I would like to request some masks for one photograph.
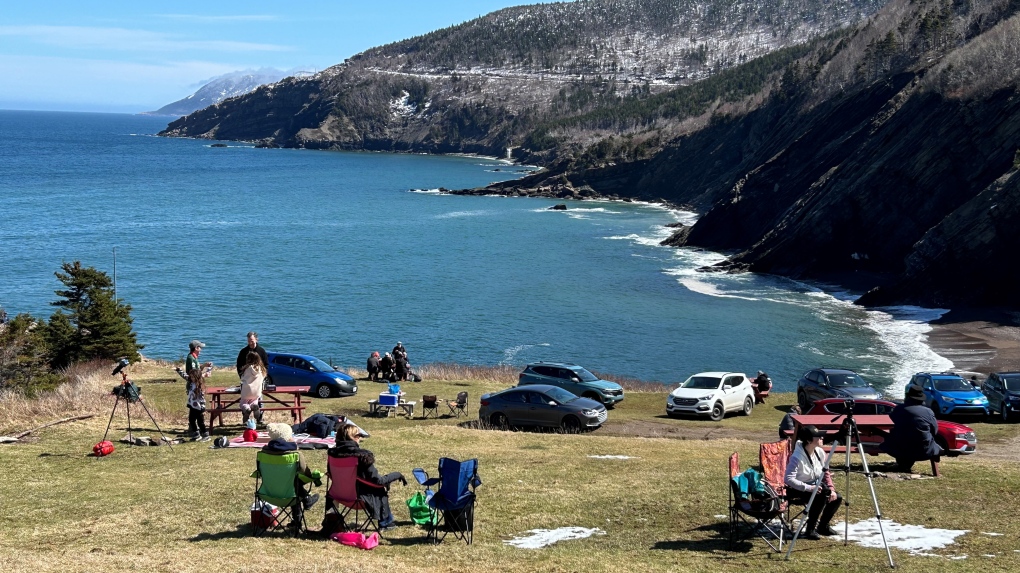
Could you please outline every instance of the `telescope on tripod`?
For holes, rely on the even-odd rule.
[[[117,397],[105,432],[102,441],[106,440],[111,427],[113,418],[122,400],[124,401],[127,418],[127,438],[131,446],[135,445],[131,420],[131,404],[139,404],[160,433],[163,441],[172,449],[172,441],[163,432],[147,407],[140,394],[142,389],[129,380],[126,368],[131,362],[126,358],[120,358],[110,376],[114,376],[119,373],[122,379],[120,384],[112,389],[111,393]]]
[[[835,423],[841,416],[845,416],[839,431],[841,435],[845,435],[845,466],[842,471],[846,473],[846,484],[843,498],[845,510],[844,527],[844,546],[849,543],[849,516],[850,504],[851,473],[861,473],[866,477],[869,487],[879,531],[886,551],[890,567],[895,569],[895,564],[883,529],[881,513],[877,496],[872,478],[873,474],[869,468],[863,443],[854,415],[855,400],[849,397],[844,402],[844,413],[832,418],[831,422]],[[863,471],[851,471],[851,452],[855,447],[860,455]],[[805,509],[805,515],[809,513],[810,508],[822,486],[825,471],[818,480]],[[796,542],[805,524],[803,519],[791,542],[785,558],[789,560]],[[829,452],[824,461],[824,470],[829,472],[830,462],[839,444],[838,440],[832,444]]]

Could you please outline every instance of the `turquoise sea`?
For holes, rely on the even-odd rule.
[[[340,365],[362,365],[371,350],[387,351],[402,340],[414,365],[435,362],[521,365],[534,360],[571,361],[602,372],[670,383],[704,370],[768,371],[780,390],[792,390],[801,372],[820,365],[851,367],[898,393],[912,372],[952,367],[925,345],[926,324],[941,311],[906,307],[867,312],[848,303],[852,295],[771,276],[700,273],[695,268],[723,259],[717,253],[657,246],[673,221],[694,221],[697,215],[644,204],[616,202],[571,202],[566,212],[548,210],[555,200],[444,196],[436,188],[467,188],[516,177],[530,169],[487,158],[258,149],[239,143],[216,149],[206,141],[154,137],[167,119],[132,115],[0,111],[0,305],[12,315],[23,312],[47,318],[59,284],[54,275],[63,261],[79,260],[113,275],[115,252],[118,296],[133,306],[134,326],[146,356],[179,360],[193,337],[208,343],[204,356],[224,365],[231,364],[248,330],[258,330],[267,349],[310,353]]]

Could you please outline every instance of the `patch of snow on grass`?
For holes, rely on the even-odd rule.
[[[528,531],[529,535],[520,536],[504,541],[505,544],[524,549],[539,549],[561,541],[586,538],[595,535],[605,535],[604,531],[598,528],[568,527],[564,527],[556,529],[537,529]]]
[[[933,549],[943,548],[954,543],[956,538],[970,530],[955,530],[932,528],[927,528],[917,525],[903,525],[890,521],[883,521],[882,526],[889,546],[904,550],[916,555],[921,555]],[[882,548],[883,544],[876,518],[872,518],[849,525],[849,539],[865,547]],[[838,531],[842,531],[844,526],[840,523],[832,526]],[[954,556],[953,559],[966,558],[966,556]]]

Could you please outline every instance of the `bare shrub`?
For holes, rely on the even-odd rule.
[[[60,372],[64,382],[51,391],[44,392],[30,399],[20,390],[7,389],[0,392],[0,431],[6,431],[50,419],[91,413],[96,414],[106,411],[109,406],[107,398],[110,392],[108,361],[93,361],[71,365]]]
[[[963,98],[986,96],[999,89],[1011,86],[1015,87],[1020,79],[1020,14],[999,24],[962,47],[949,54],[931,70],[925,79],[925,85],[948,96]]]

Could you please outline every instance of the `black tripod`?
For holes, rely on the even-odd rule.
[[[846,436],[846,459],[844,471],[846,475],[846,488],[844,498],[844,503],[846,509],[844,523],[845,527],[844,536],[844,545],[848,545],[849,525],[850,493],[851,455],[852,445],[856,445],[858,452],[861,457],[863,471],[854,473],[862,473],[867,480],[879,529],[891,568],[895,568],[895,566],[882,524],[882,519],[879,505],[872,479],[873,475],[869,468],[859,429],[853,415],[854,399],[849,399],[844,401],[846,416],[840,431]],[[838,417],[833,419],[834,422]]]
[[[139,403],[161,435],[163,441],[172,451],[172,442],[163,432],[140,396],[140,389],[129,380],[125,368],[129,363],[126,359],[122,359],[111,375],[121,374],[122,378],[121,384],[113,389],[113,394],[117,397],[102,441],[106,441],[115,413],[120,402],[124,400],[128,423],[127,429],[129,442],[132,448],[135,444],[131,424],[130,404]]]

